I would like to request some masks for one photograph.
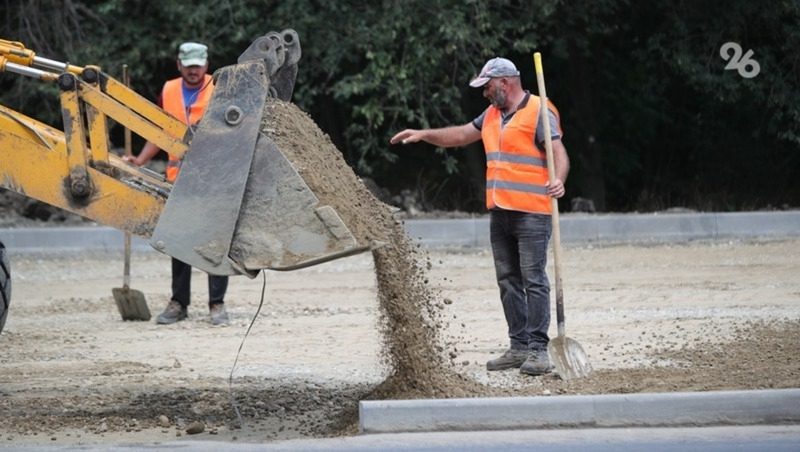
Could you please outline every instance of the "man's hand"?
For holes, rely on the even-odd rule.
[[[403,144],[414,143],[422,140],[423,131],[415,129],[407,129],[398,133],[391,138],[390,141],[391,144],[396,144],[400,143]]]
[[[122,158],[123,161],[130,163],[137,166],[142,166],[137,162],[137,158],[134,156],[130,155],[123,155]]]
[[[552,184],[549,181],[546,185],[547,189],[547,195],[554,198],[561,198],[565,193],[565,188],[563,183],[560,179],[556,178]]]

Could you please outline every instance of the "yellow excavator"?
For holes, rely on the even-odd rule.
[[[216,87],[206,113],[196,128],[189,127],[94,65],[81,67],[38,56],[21,43],[0,39],[0,72],[16,74],[58,85],[64,131],[49,126],[0,104],[0,186],[5,188],[146,239],[157,250],[212,274],[255,276],[261,269],[292,270],[368,250],[369,243],[359,243],[333,207],[322,204],[280,148],[261,131],[262,116],[268,96],[289,101],[293,91],[301,49],[297,32],[289,29],[260,36],[240,55],[237,64],[221,68],[214,73]],[[174,156],[183,157],[180,175],[173,185],[158,174],[129,164],[110,150],[109,127],[113,120]],[[5,247],[0,242],[0,332],[5,323],[11,291],[11,276]]]

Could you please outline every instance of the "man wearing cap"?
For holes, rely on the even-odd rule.
[[[164,84],[159,100],[159,105],[167,112],[190,126],[196,125],[202,117],[212,96],[215,87],[212,78],[208,73],[207,46],[194,42],[185,42],[179,46],[177,65],[180,77],[168,81]],[[157,324],[171,324],[187,318],[190,301],[190,288],[192,267],[172,257],[172,297],[166,308],[156,319]],[[225,325],[229,323],[229,318],[224,305],[224,298],[228,284],[228,276],[208,275],[210,322],[215,325]],[[160,150],[154,143],[147,142],[137,157],[125,159],[140,166],[150,161]],[[174,183],[180,171],[181,159],[170,154],[166,172],[167,181]]]
[[[471,122],[463,125],[432,129],[406,129],[393,136],[389,142],[406,144],[422,141],[441,147],[461,147],[482,139],[487,159],[486,188],[486,202],[490,215],[490,238],[501,300],[508,328],[510,346],[503,355],[487,362],[487,369],[491,371],[515,368],[528,375],[541,375],[552,371],[547,351],[550,316],[549,283],[546,272],[547,247],[551,232],[551,197],[560,198],[566,193],[564,185],[569,169],[569,159],[561,138],[560,118],[555,106],[547,102],[556,174],[554,184],[549,183],[544,145],[544,129],[539,113],[540,99],[522,88],[518,70],[510,60],[503,58],[492,58],[484,65],[479,75],[470,82],[470,87],[481,88],[490,106]]]

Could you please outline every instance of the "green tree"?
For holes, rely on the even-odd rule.
[[[233,63],[252,40],[270,30],[297,29],[303,50],[294,99],[325,130],[357,172],[396,192],[407,189],[418,191],[425,207],[482,211],[484,155],[479,145],[462,150],[434,150],[427,144],[392,148],[387,138],[403,127],[434,127],[468,122],[487,106],[479,91],[466,85],[487,58],[503,55],[519,65],[525,87],[537,91],[530,54],[542,51],[549,94],[562,113],[566,145],[574,162],[567,195],[592,198],[600,210],[653,210],[676,206],[721,210],[800,204],[800,98],[797,49],[800,39],[800,3],[786,0],[762,4],[739,0],[706,0],[694,2],[609,0],[569,2],[554,0],[480,2],[476,0],[384,0],[375,2],[300,0],[267,1],[237,0],[187,2],[168,0],[154,3],[141,0],[6,0],[0,37],[21,41],[42,56],[81,65],[97,64],[116,76],[124,62],[131,67],[134,89],[153,99],[166,79],[176,76],[174,56],[178,43],[189,39],[209,43],[212,69]],[[60,121],[55,87],[4,75],[0,77],[0,102],[57,126]],[[735,42],[752,52],[762,71],[754,78],[745,78],[727,69],[718,51],[725,42]]]

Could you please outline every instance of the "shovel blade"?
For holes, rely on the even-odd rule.
[[[548,344],[548,353],[557,373],[561,379],[566,380],[588,376],[593,371],[586,354],[580,344],[576,341],[565,336],[559,336],[550,340]]]
[[[150,319],[151,315],[143,293],[139,290],[131,289],[126,286],[121,288],[112,288],[112,293],[116,303],[119,312],[123,320],[146,321]]]

